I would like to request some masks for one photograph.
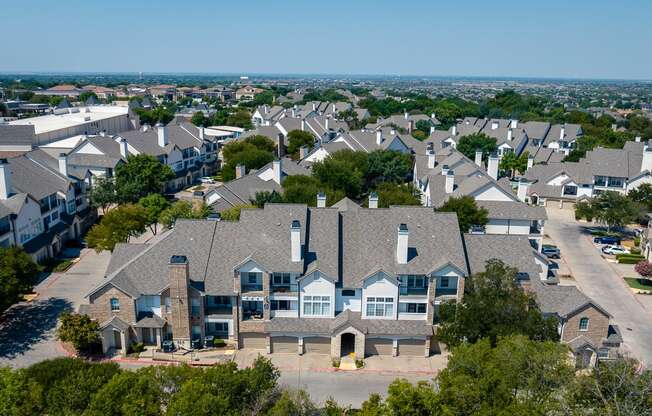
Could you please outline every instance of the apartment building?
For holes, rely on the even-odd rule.
[[[388,128],[393,128],[401,130],[407,133],[411,133],[416,127],[416,123],[420,121],[424,121],[428,123],[430,127],[434,128],[434,126],[441,124],[437,119],[434,112],[429,116],[422,114],[412,114],[405,112],[401,115],[393,115],[386,118],[380,117],[378,119],[375,123],[370,123],[365,126],[366,129],[373,130]]]
[[[38,149],[9,159],[0,159],[0,246],[20,246],[38,262],[57,255],[67,240],[79,238],[95,221],[95,211],[90,207],[87,194],[90,177],[89,171],[68,167],[66,154],[62,154],[55,158],[42,150]]]

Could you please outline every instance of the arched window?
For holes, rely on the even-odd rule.
[[[587,331],[589,327],[589,318],[584,317],[580,319],[579,324],[579,330],[582,331]]]
[[[115,298],[111,298],[110,301],[111,311],[119,311],[120,309],[120,304],[119,299]]]

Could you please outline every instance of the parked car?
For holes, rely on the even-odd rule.
[[[602,248],[602,252],[606,254],[614,255],[623,254],[629,254],[630,250],[622,246],[618,245],[607,245]]]
[[[595,237],[593,241],[598,244],[619,245],[620,245],[621,241],[620,237],[612,236],[602,236],[600,237]]]
[[[560,258],[560,251],[558,247],[557,246],[544,244],[542,247],[542,254],[549,258]]]
[[[213,178],[209,177],[202,177],[198,180],[202,183],[205,184],[214,184],[215,182]]]

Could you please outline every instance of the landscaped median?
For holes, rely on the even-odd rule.
[[[646,259],[642,255],[638,254],[619,254],[617,255],[616,256],[617,262],[621,264],[636,264]]]
[[[652,280],[647,279],[643,278],[631,277],[624,277],[625,280],[630,287],[635,293],[642,294],[652,294]]]

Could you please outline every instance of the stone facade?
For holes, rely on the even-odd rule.
[[[114,316],[116,316],[128,323],[136,321],[136,310],[135,301],[128,295],[122,291],[111,285],[107,285],[95,293],[90,298],[89,315],[100,323],[106,322]],[[111,311],[111,298],[118,299],[120,307],[118,311]]]
[[[169,267],[170,291],[172,318],[168,323],[172,325],[173,340],[182,343],[189,346],[191,338],[190,313],[190,295],[188,269],[187,261],[184,263],[170,263]]]
[[[569,342],[578,337],[583,336],[590,340],[595,346],[601,346],[604,339],[608,333],[609,323],[609,317],[592,305],[588,305],[576,312],[567,319],[564,326],[562,341]],[[589,323],[588,330],[584,331],[579,329],[580,321],[583,318],[589,318]]]

